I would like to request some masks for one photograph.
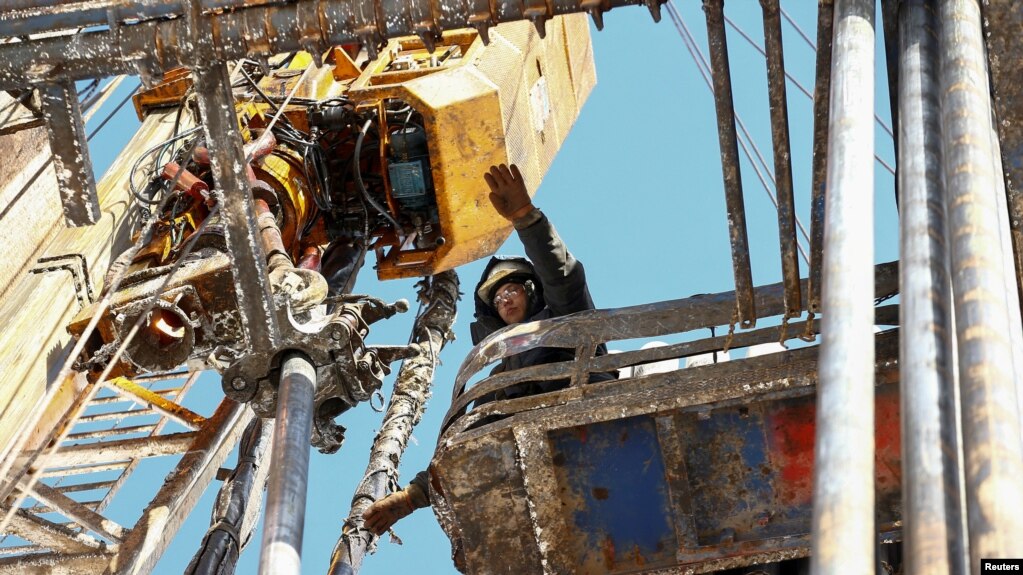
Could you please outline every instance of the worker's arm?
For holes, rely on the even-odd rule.
[[[498,213],[513,223],[523,244],[528,258],[532,262],[543,287],[545,300],[554,315],[563,315],[594,308],[586,283],[585,274],[582,264],[569,252],[547,217],[532,205],[521,174],[516,166],[508,167],[502,164],[491,168],[484,178],[491,190],[490,199]]]
[[[381,535],[388,530],[399,520],[410,514],[416,509],[429,506],[429,479],[428,472],[424,470],[418,474],[406,488],[391,494],[371,504],[363,514],[365,528],[376,535]]]

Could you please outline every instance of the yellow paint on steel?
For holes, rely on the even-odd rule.
[[[430,249],[391,249],[378,263],[378,278],[389,279],[430,275],[494,254],[511,232],[511,226],[491,208],[483,174],[493,164],[516,163],[521,169],[529,189],[534,194],[596,81],[588,25],[583,14],[553,18],[548,24],[547,39],[541,40],[530,22],[508,23],[491,31],[492,42],[486,47],[473,29],[444,32],[433,54],[444,54],[448,47],[457,46],[463,56],[413,70],[387,70],[395,54],[415,59],[431,58],[418,38],[392,39],[380,57],[367,67],[348,92],[349,97],[364,107],[389,98],[408,101],[424,118],[443,244]]]
[[[129,396],[155,409],[193,429],[200,429],[206,421],[206,418],[168,399],[162,395],[156,393],[124,377],[116,377],[106,381],[105,386],[119,394]]]

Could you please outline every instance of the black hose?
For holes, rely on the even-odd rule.
[[[151,205],[159,204],[159,199],[150,200],[143,198],[134,185],[134,180],[136,172],[143,160],[151,154],[165,147],[202,129],[202,126],[197,126],[179,134],[144,151],[137,159],[130,170],[129,177],[129,190],[138,200]]]
[[[396,220],[370,196],[364,184],[360,169],[362,144],[365,136],[372,122],[372,117],[365,122],[360,131],[355,145],[353,167],[354,176],[357,187],[365,200],[369,204],[392,224],[399,239],[399,245],[404,242],[404,237],[403,230]]]

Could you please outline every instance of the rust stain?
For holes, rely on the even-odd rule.
[[[634,546],[630,554],[630,556],[635,564],[635,565],[640,566],[644,566],[646,562],[642,554],[638,545],[634,545]]]
[[[604,558],[605,567],[609,570],[614,570],[616,565],[615,558],[615,548],[614,543],[610,536],[606,536],[601,545],[601,548]]]
[[[598,500],[605,500],[609,498],[609,489],[602,487],[596,487],[592,489],[593,496]]]

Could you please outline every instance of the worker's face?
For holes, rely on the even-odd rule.
[[[510,325],[524,321],[527,311],[527,300],[525,288],[522,284],[516,283],[507,283],[499,288],[495,293],[492,302],[500,317],[506,324]]]

